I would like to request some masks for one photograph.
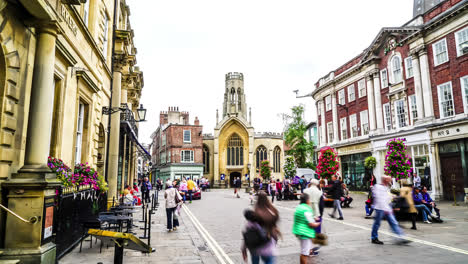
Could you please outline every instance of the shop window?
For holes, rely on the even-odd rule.
[[[263,146],[259,146],[256,151],[256,166],[257,170],[259,170],[261,165],[261,162],[268,159],[267,154],[267,149]]]
[[[438,88],[439,104],[440,118],[450,117],[454,115],[455,114],[454,110],[453,97],[451,81],[437,86],[439,87]]]
[[[409,151],[413,172],[417,174],[421,179],[421,185],[426,186],[428,190],[432,190],[432,186],[430,174],[430,169],[429,156],[428,145],[424,144],[422,145],[418,145],[412,146],[408,148]]]
[[[350,116],[350,124],[351,134],[351,138],[354,138],[359,136],[357,122],[357,118],[356,114],[354,114]]]
[[[381,87],[382,89],[388,87],[388,81],[387,70],[385,69],[381,70],[380,73]]]
[[[464,113],[467,114],[468,114],[468,75],[466,76],[465,76],[460,79],[461,83],[462,95],[463,95]]]
[[[400,128],[406,127],[406,114],[404,100],[399,100],[395,102],[395,109],[396,113],[397,127]]]
[[[406,58],[405,59],[405,71],[406,77],[407,79],[413,77],[413,70],[412,61],[412,57],[408,57]]]
[[[362,135],[368,135],[369,133],[369,128],[368,115],[368,111],[366,110],[360,112],[360,117],[361,123]]]
[[[446,39],[445,38],[433,44],[432,46],[434,57],[434,66],[437,66],[444,63],[448,61],[448,55]]]
[[[333,142],[334,138],[333,137],[333,124],[334,123],[331,122],[327,123],[327,128],[328,142],[329,144]]]
[[[347,121],[346,117],[342,118],[340,120],[341,139],[342,140],[346,140],[348,136],[347,135]]]
[[[352,84],[347,87],[348,93],[348,101],[351,102],[355,100],[355,89],[354,84]]]
[[[358,86],[359,98],[366,96],[366,89],[365,80],[363,79],[358,82]]]
[[[383,105],[384,109],[384,120],[385,130],[390,131],[392,129],[391,112],[391,108],[389,103],[387,103]]]
[[[455,37],[457,50],[457,56],[461,56],[467,54],[468,54],[468,50],[463,50],[463,45],[466,44],[464,45],[468,44],[468,27],[465,27],[465,28],[455,33]]]

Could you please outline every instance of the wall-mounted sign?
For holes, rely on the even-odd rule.
[[[52,206],[50,206],[46,208],[46,211],[44,225],[44,236],[43,238],[45,239],[52,236],[53,230],[53,223],[54,207]]]
[[[225,174],[221,174],[220,178],[221,180],[225,180]]]

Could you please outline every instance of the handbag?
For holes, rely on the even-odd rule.
[[[268,236],[266,231],[257,223],[252,227],[250,227],[245,230],[242,234],[244,239],[245,246],[251,251],[252,251],[264,245],[270,241],[270,239]]]
[[[177,190],[175,189],[174,188],[175,194],[175,202],[177,206],[179,203],[181,203],[181,201],[177,194]]]

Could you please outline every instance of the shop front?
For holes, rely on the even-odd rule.
[[[363,143],[359,144],[337,148],[337,151],[340,158],[341,170],[341,174],[343,181],[347,186],[349,190],[358,191],[365,191],[369,190],[369,184],[371,177],[372,171],[365,168],[364,161],[367,157],[372,156],[370,143]]]

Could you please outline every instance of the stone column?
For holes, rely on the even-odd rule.
[[[108,192],[108,205],[112,204],[114,198],[118,200],[117,189],[118,164],[119,154],[120,132],[120,114],[116,113],[111,115],[110,114],[111,121],[110,138],[108,147],[109,151],[108,180],[109,189]],[[120,107],[121,101],[121,83],[122,77],[121,68],[117,67],[114,70],[113,74],[112,107]]]
[[[320,111],[321,109],[321,140],[322,146],[325,146],[327,141],[326,138],[326,132],[325,115],[325,99],[323,99],[318,102],[321,104]]]
[[[438,150],[437,146],[434,145],[436,144],[431,143],[428,148],[429,152],[430,174],[431,172],[432,193],[432,197],[437,200],[440,200],[443,196],[443,191],[441,177],[439,171],[440,160],[438,156]]]
[[[125,183],[125,176],[127,175],[128,178],[128,168],[125,163],[126,163],[127,156],[128,152],[127,143],[128,138],[127,134],[124,134],[123,136],[123,140],[121,143],[123,144],[122,161],[121,179],[121,183],[119,187],[118,185],[119,191],[123,191]]]
[[[338,143],[339,139],[338,134],[338,118],[337,107],[336,96],[336,92],[333,92],[331,95],[332,105],[333,131],[333,142],[334,144]]]
[[[416,101],[417,115],[418,119],[423,119],[424,117],[423,95],[422,91],[421,76],[420,66],[419,59],[417,52],[414,52],[411,54],[412,58],[413,74],[415,91]]]
[[[128,99],[127,98],[127,88],[124,86],[122,86],[121,93],[121,104],[127,104]],[[129,108],[131,109],[130,106]]]
[[[372,131],[376,129],[376,120],[375,109],[374,90],[372,73],[370,73],[370,74],[366,76],[367,94],[368,107],[369,121],[370,131]]]
[[[384,129],[384,124],[382,108],[381,97],[379,71],[375,71],[373,74],[373,87],[375,110],[376,123],[376,127],[377,131],[382,132]]]
[[[434,116],[433,102],[431,82],[430,78],[429,65],[427,54],[427,50],[422,50],[420,53],[420,58],[419,62],[420,62],[421,77],[422,89],[424,105],[424,117],[427,118],[432,119]]]

